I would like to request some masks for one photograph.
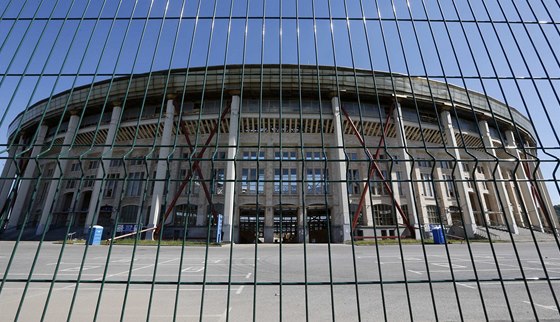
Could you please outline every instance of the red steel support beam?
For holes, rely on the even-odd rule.
[[[198,163],[192,165],[192,167],[189,171],[192,177],[192,168],[196,171],[199,177],[199,181],[203,188],[206,198],[209,203],[213,218],[215,222],[217,219],[218,215],[213,204],[211,199],[211,195],[209,190],[204,179],[204,177],[200,167]],[[185,137],[189,147],[191,153],[195,152],[195,149],[191,141],[189,136],[189,132],[185,122],[181,118],[180,123],[181,129]],[[176,101],[174,102],[175,110],[179,116],[179,107]],[[217,131],[217,127],[219,126],[219,122],[212,131],[211,135],[213,136]],[[184,189],[183,185],[178,193],[181,194]],[[188,181],[190,178],[187,173]]]
[[[197,159],[191,163],[191,167],[185,177],[182,183],[162,218],[160,226],[155,229],[154,234],[159,237],[159,233],[167,219],[173,210],[180,196],[193,175],[193,168],[197,172],[200,180],[204,180],[199,165],[200,161],[214,136],[217,132],[221,124],[225,119],[231,108],[231,103],[227,104],[214,128],[212,130],[204,145],[196,156]],[[194,150],[189,137],[189,133],[185,123],[181,118],[179,123],[182,131],[183,131],[192,153]],[[202,182],[203,187],[206,197],[210,203],[212,213],[216,221],[217,218],[217,214],[213,205],[211,202],[211,196],[209,191],[204,182]],[[174,104],[176,111],[178,108],[177,103],[174,100]],[[178,113],[179,117],[180,113]]]
[[[365,200],[367,194],[369,189],[369,182],[373,176],[374,168],[371,164],[374,159],[370,159],[370,168],[368,172],[367,181],[362,192],[359,203],[353,218],[352,224],[352,228],[355,229],[359,218],[359,215],[362,210]],[[375,160],[379,158],[380,149],[384,142],[384,137],[387,135],[389,127],[388,126],[390,119],[391,113],[388,113],[384,124],[388,125],[384,128],[384,134],[381,138],[378,147],[376,151]],[[358,138],[364,147],[365,143],[360,135]],[[344,108],[343,111],[347,117],[349,117]],[[368,150],[366,153],[371,156]],[[392,113],[392,107],[391,110]]]
[[[389,193],[392,197],[396,207],[399,213],[403,220],[403,222],[408,229],[412,237],[415,237],[415,232],[414,227],[411,226],[408,218],[395,198],[392,189],[383,175],[377,164],[376,160],[379,156],[379,146],[376,155],[376,159],[372,156],[369,150],[366,146],[365,142],[351,118],[345,109],[342,106],[341,108],[355,135],[363,147],[370,161],[372,168],[382,180],[385,187]],[[354,220],[358,214],[359,216],[359,212],[357,210]],[[361,199],[360,203],[363,208],[363,202]],[[371,178],[368,174],[368,182]],[[355,227],[354,222],[353,224],[353,230]],[[389,113],[388,116],[389,117],[391,113]],[[365,190],[363,194],[365,194]]]

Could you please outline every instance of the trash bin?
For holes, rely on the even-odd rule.
[[[431,231],[433,236],[434,244],[445,244],[445,238],[444,236],[442,227],[438,225],[435,225],[431,227]]]
[[[90,228],[91,232],[89,236],[88,244],[91,245],[100,245],[102,237],[103,231],[103,226],[99,226],[95,225]]]

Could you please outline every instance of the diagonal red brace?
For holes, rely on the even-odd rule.
[[[187,173],[186,180],[189,180],[192,175],[192,168],[196,171],[199,177],[199,181],[203,188],[206,198],[209,203],[210,207],[213,217],[214,221],[218,221],[217,220],[218,215],[213,204],[210,192],[207,186],[202,172],[200,167],[198,163],[192,165],[192,167],[189,171],[191,175],[189,176]],[[181,118],[180,123],[181,129],[183,132],[187,142],[189,146],[189,149],[191,153],[195,152],[195,149],[191,141],[189,136],[189,132],[185,122]],[[177,114],[179,114],[179,107],[176,101],[174,101],[174,104]],[[211,134],[213,136],[217,131],[217,127],[219,127],[219,123],[217,123]],[[182,184],[180,191],[177,193],[181,194],[184,188]]]
[[[174,208],[180,196],[192,177],[193,173],[193,169],[197,172],[207,199],[210,205],[214,220],[217,220],[217,213],[211,201],[211,197],[210,192],[205,184],[199,164],[205,152],[224,119],[231,109],[231,104],[226,104],[226,107],[223,111],[219,119],[202,148],[196,156],[196,160],[191,163],[191,167],[187,173],[182,183],[162,218],[161,225],[156,228],[154,232],[154,236],[159,236],[159,232],[162,227]],[[194,148],[191,141],[190,141],[188,129],[185,122],[181,117],[179,124],[189,146],[191,153],[194,152]],[[180,116],[178,112],[179,107],[176,101],[173,102],[177,113]]]
[[[354,123],[345,109],[342,106],[341,108],[355,135],[362,146],[364,148],[367,155],[370,160],[371,169],[368,175],[368,181],[370,180],[374,170],[382,180],[385,187],[389,193],[393,198],[394,203],[399,213],[403,220],[403,222],[410,232],[411,236],[414,236],[415,232],[414,228],[410,224],[408,218],[395,198],[392,190],[390,186],[379,168],[376,161],[379,156],[380,148],[381,146],[378,147],[375,158],[371,154],[365,143],[365,142]],[[353,220],[352,227],[354,229],[356,228],[357,220],[365,199],[365,196],[367,192],[367,188],[365,188],[362,194],[358,208],[356,212]],[[384,136],[382,136],[380,144],[384,142]],[[391,113],[390,112],[387,116],[388,119],[390,117]],[[386,132],[388,127],[386,127],[385,130]],[[385,123],[388,124],[388,121]]]
[[[370,158],[370,169],[368,172],[367,181],[362,192],[359,203],[353,218],[352,224],[352,228],[355,229],[357,225],[358,220],[364,204],[366,195],[367,195],[369,188],[369,182],[373,176],[374,168],[371,164],[372,163],[379,158],[381,147],[384,143],[384,139],[388,132],[389,126],[390,117],[391,113],[388,113],[385,122],[386,126],[384,129],[384,135],[380,139],[376,153],[375,158]],[[365,143],[360,134],[358,138],[364,147]],[[366,153],[371,157],[369,150],[366,150]],[[344,109],[343,112],[347,115]],[[392,113],[392,107],[391,110]]]

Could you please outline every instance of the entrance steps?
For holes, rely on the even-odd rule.
[[[528,228],[519,227],[519,234],[512,234],[514,242],[534,242],[535,240],[538,242],[555,242],[555,236],[551,233],[541,232],[534,229],[532,231]],[[495,241],[511,242],[511,236],[506,226],[500,227],[489,226],[487,231],[485,227],[477,227],[475,234],[475,239],[491,239]],[[457,225],[453,225],[446,233],[457,236],[464,237],[464,230],[463,226]]]

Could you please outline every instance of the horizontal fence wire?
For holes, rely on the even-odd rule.
[[[558,125],[560,100],[559,1],[527,0],[463,0],[459,1],[349,0],[231,0],[85,1],[7,0],[0,3],[0,306],[1,319],[19,321],[109,321],[120,320],[187,321],[338,320],[343,321],[462,320],[559,320],[560,243],[559,239],[560,187],[557,174],[560,163]]]

